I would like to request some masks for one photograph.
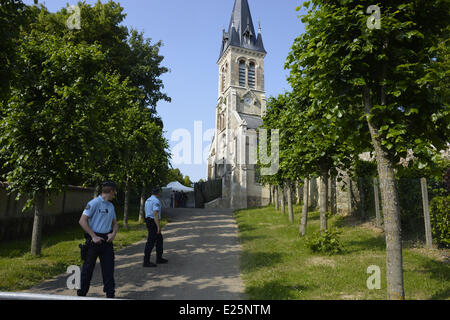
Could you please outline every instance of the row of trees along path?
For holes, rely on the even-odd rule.
[[[294,41],[286,62],[286,68],[290,70],[289,82],[292,88],[290,92],[269,99],[263,127],[267,129],[283,129],[280,138],[280,169],[276,175],[263,177],[264,182],[273,185],[291,185],[292,181],[305,181],[305,193],[309,177],[319,176],[321,185],[320,224],[322,231],[327,230],[328,177],[337,175],[339,169],[348,170],[363,151],[375,152],[380,185],[381,201],[386,238],[387,292],[388,299],[404,299],[399,202],[394,175],[394,171],[401,158],[406,158],[408,151],[412,151],[415,157],[411,164],[426,172],[431,172],[439,159],[439,150],[445,150],[449,134],[448,81],[449,50],[448,41],[448,13],[450,9],[450,1],[426,0],[409,1],[387,0],[379,4],[381,11],[381,28],[368,28],[366,9],[373,3],[369,1],[341,1],[337,4],[324,0],[305,1],[297,10],[307,10],[300,18],[307,30]],[[300,231],[301,235],[306,232],[306,219]]]
[[[159,53],[161,42],[153,43],[142,34],[121,24],[125,17],[122,6],[112,1],[104,4],[98,2],[92,6],[83,2],[78,3],[81,15],[81,29],[69,29],[66,23],[72,14],[65,8],[53,14],[43,6],[27,6],[21,1],[7,1],[1,5],[0,70],[2,77],[0,101],[0,161],[3,165],[0,169],[0,179],[9,182],[9,190],[29,199],[26,209],[34,206],[34,221],[31,248],[32,255],[40,255],[41,249],[42,211],[48,194],[61,192],[64,185],[98,185],[101,180],[114,179],[125,192],[124,224],[127,228],[129,192],[131,187],[140,188],[145,196],[145,187],[149,185],[161,185],[166,179],[168,168],[168,144],[163,135],[163,124],[156,111],[157,101],[171,99],[161,91],[163,86],[160,76],[169,70],[161,65],[163,58]]]

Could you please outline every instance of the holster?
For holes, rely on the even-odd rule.
[[[88,248],[87,244],[79,244],[79,246],[81,253],[81,259],[84,261],[86,261],[87,252]]]

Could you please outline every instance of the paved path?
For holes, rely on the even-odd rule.
[[[115,277],[117,298],[163,300],[177,299],[184,300],[188,299],[199,300],[233,300],[244,299],[244,291],[239,268],[239,258],[241,250],[237,235],[237,226],[230,210],[182,209],[172,209],[164,212],[171,222],[163,229],[164,243],[164,257],[169,260],[169,264],[159,265],[155,268],[142,268],[143,256],[146,239],[129,247],[116,251]],[[67,289],[66,284],[68,274],[64,274],[25,291],[33,293],[68,295],[76,295],[76,291]],[[104,297],[99,261],[97,261],[88,297]],[[155,261],[155,249],[150,260]]]

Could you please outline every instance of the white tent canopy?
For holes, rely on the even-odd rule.
[[[167,185],[167,188],[171,188],[174,191],[193,192],[194,190],[194,188],[187,187],[183,185],[177,181],[173,182],[172,182]]]

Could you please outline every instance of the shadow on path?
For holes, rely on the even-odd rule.
[[[116,251],[115,279],[116,283],[116,297],[128,299],[149,299],[156,300],[161,299],[223,300],[244,299],[244,291],[239,268],[239,258],[241,250],[237,234],[237,226],[230,210],[182,209],[171,209],[163,213],[171,222],[163,229],[164,245],[164,257],[169,260],[169,264],[159,265],[155,268],[143,268],[143,255],[146,239],[129,247]],[[67,289],[66,283],[68,275],[61,275],[56,278],[25,291],[35,293],[76,295],[76,291]],[[99,262],[97,262],[88,296],[93,297],[104,297],[102,281]],[[155,249],[150,260],[155,261]]]

